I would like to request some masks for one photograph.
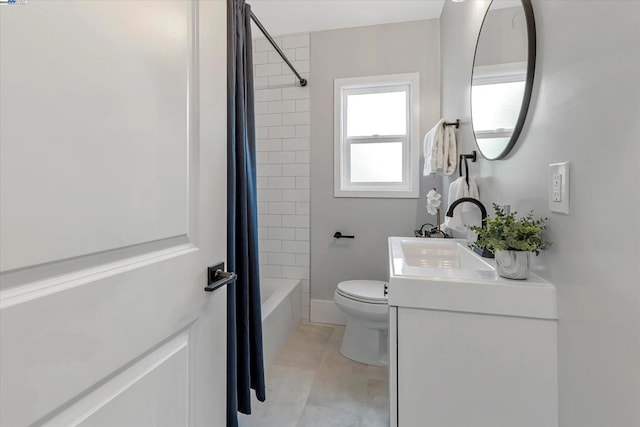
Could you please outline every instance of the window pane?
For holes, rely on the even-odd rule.
[[[386,142],[384,143],[369,143],[351,144],[350,149],[351,160],[350,164],[351,176],[351,182],[403,182],[402,142]]]
[[[407,113],[406,109],[407,95],[405,91],[400,91],[396,92],[389,92],[347,95],[347,113],[346,117],[348,137],[359,136],[386,135],[405,135],[407,131]]]
[[[477,141],[478,145],[485,156],[489,158],[495,158],[501,154],[502,154],[507,145],[511,138],[512,137],[499,137],[495,138],[478,138]]]
[[[520,110],[525,85],[524,81],[515,82],[477,85],[472,85],[472,97],[473,125],[475,131],[506,129],[514,129]]]

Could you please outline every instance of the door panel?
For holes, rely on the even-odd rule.
[[[0,136],[4,142],[0,159],[0,182],[4,208],[0,211],[2,240],[2,271],[10,270],[174,236],[187,234],[187,186],[188,116],[185,109],[188,99],[190,50],[189,25],[190,2],[181,1],[138,1],[116,6],[110,1],[64,1],[58,2],[35,2],[1,11],[4,37],[0,38],[2,84],[0,102],[3,118]]]
[[[205,294],[206,267],[226,258],[226,14],[224,1],[191,2],[178,0],[91,1],[36,1],[0,8],[0,195],[2,228],[0,238],[0,426],[31,425],[225,425],[226,289]]]
[[[136,427],[147,425],[172,427],[188,425],[188,334],[182,333],[109,381],[82,399],[75,405],[60,414],[47,424],[62,427],[72,425],[88,426],[125,427],[129,426]],[[127,414],[127,419],[122,419],[121,414]],[[172,402],[172,405],[163,405],[164,402]],[[164,386],[172,383],[171,387]]]
[[[177,252],[176,257],[136,268],[127,272],[102,279],[90,276],[91,281],[62,291],[3,308],[1,312],[0,327],[2,342],[0,349],[0,364],[2,371],[0,395],[3,415],[11,409],[22,407],[42,416],[68,401],[145,353],[173,334],[196,320],[199,307],[207,298],[202,289],[205,282],[204,274],[189,271],[199,252],[192,249]],[[22,422],[10,423],[6,425],[27,425]]]

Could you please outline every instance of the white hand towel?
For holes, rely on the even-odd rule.
[[[424,162],[423,175],[426,176],[437,172],[438,146],[442,149],[443,131],[443,127],[444,119],[440,119],[432,129],[425,135],[423,144],[424,156]]]
[[[443,168],[443,174],[447,176],[451,175],[456,171],[457,163],[457,147],[455,131],[453,126],[447,126],[444,130],[444,145]]]
[[[450,184],[448,196],[449,206],[456,200],[465,197],[470,197],[479,200],[479,190],[474,178],[469,178],[469,184],[467,185],[465,177],[460,177]],[[475,205],[468,203],[463,203],[455,208],[453,212],[453,217],[445,217],[445,221],[442,226],[447,229],[454,229],[460,231],[464,231],[465,229],[462,214],[471,211]]]
[[[435,173],[443,175],[450,175],[456,170],[457,152],[455,132],[451,126],[444,127],[445,119],[440,119],[436,124],[425,136],[423,144],[424,156],[424,162],[423,175],[426,176]]]

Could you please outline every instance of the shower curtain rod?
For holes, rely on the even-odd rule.
[[[294,67],[288,59],[284,53],[273,39],[269,33],[255,15],[252,10],[250,16],[253,21],[282,58],[299,80],[300,86],[305,87],[309,82],[301,76]]]

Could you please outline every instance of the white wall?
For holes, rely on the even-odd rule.
[[[267,40],[263,38],[254,40],[254,74],[257,144],[257,169],[260,263],[261,275],[268,277],[302,279],[301,305],[303,317],[308,319],[309,307],[309,250],[310,134],[309,87],[300,87],[295,76]],[[309,65],[309,33],[281,36],[274,39],[300,74],[308,79]]]
[[[534,269],[557,286],[559,301],[559,366],[560,426],[565,427],[630,427],[640,425],[640,190],[640,79],[640,1],[538,1],[533,3],[537,28],[538,54],[531,107],[521,137],[507,160],[491,162],[480,160],[471,170],[480,175],[482,201],[488,205],[492,202],[507,203],[520,213],[534,208],[537,214],[551,217],[549,237],[555,244],[534,262]],[[460,3],[446,2],[441,19],[442,81],[442,110],[444,115],[460,116],[465,122],[458,133],[461,150],[472,150],[474,146],[471,132],[468,91],[475,42],[488,0]],[[550,213],[547,206],[547,183],[548,163],[571,160],[571,214],[567,216]]]
[[[311,34],[311,117],[312,121],[311,152],[311,300],[332,300],[338,282],[351,279],[371,279],[384,280],[388,279],[387,237],[393,235],[409,236],[422,223],[436,220],[431,216],[427,217],[425,209],[425,194],[432,186],[439,186],[439,180],[432,177],[421,180],[420,199],[334,198],[333,193],[333,155],[334,139],[333,83],[335,78],[414,72],[420,72],[420,145],[423,134],[436,123],[440,115],[439,26],[437,19],[412,22],[316,32]],[[354,240],[337,240],[332,237],[335,231],[356,235]]]

